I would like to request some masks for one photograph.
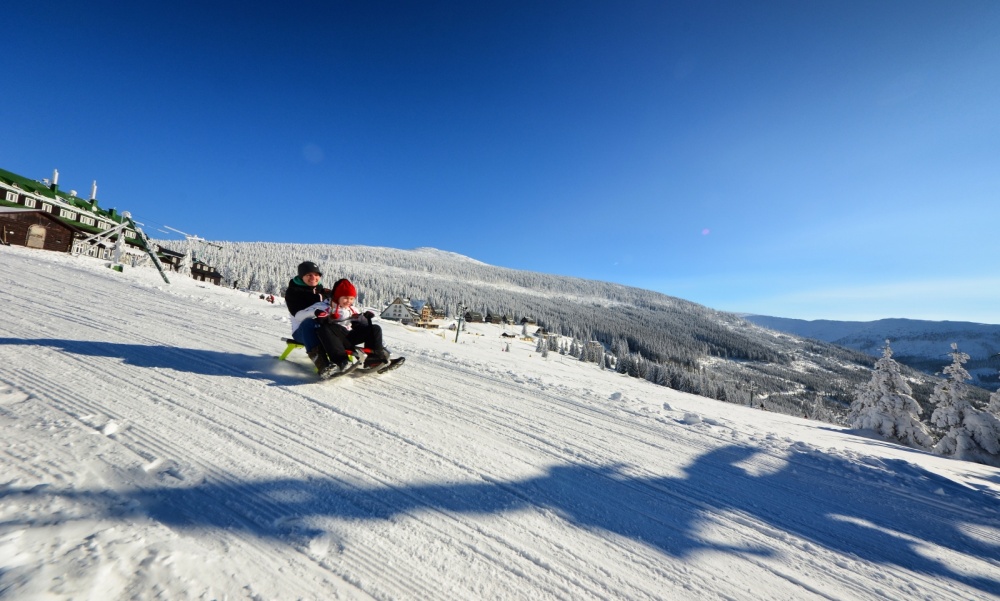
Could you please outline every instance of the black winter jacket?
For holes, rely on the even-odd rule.
[[[315,286],[308,286],[298,277],[294,277],[289,283],[285,295],[285,301],[290,314],[294,316],[297,312],[323,300],[329,296],[330,290],[322,287],[322,283]]]

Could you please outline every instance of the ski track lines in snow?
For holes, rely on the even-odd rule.
[[[712,495],[699,486],[687,484],[684,480],[671,482],[669,487],[650,484],[643,485],[626,481],[619,484],[638,490],[644,486],[655,490],[648,491],[652,496],[662,497],[667,496],[676,498],[686,504],[710,514],[714,506]],[[615,432],[610,436],[602,436],[600,431],[588,432],[581,431],[573,432],[575,438],[591,442],[590,453],[597,449],[602,452],[604,457],[614,457],[617,450],[593,445],[610,440],[617,441],[632,438],[632,444],[627,446],[633,449],[640,449],[644,446],[653,446],[663,451],[663,448],[655,443],[655,439],[642,439],[632,436],[635,432],[648,429],[639,424],[622,421],[621,432]],[[829,488],[811,493],[794,486],[794,481],[787,484],[777,483],[781,488],[771,501],[771,505],[779,513],[785,506],[780,499],[798,497],[800,501],[819,507],[824,506],[823,496],[829,493]],[[734,520],[761,532],[762,536],[757,537],[741,546],[750,551],[754,548],[762,549],[773,545],[772,538],[792,539],[783,533],[770,528],[745,514],[740,513],[734,516]],[[732,476],[724,470],[716,470],[714,465],[705,463],[699,471],[702,475],[711,479],[721,480]],[[543,403],[537,403],[532,407],[541,408],[552,407],[559,404],[566,405],[562,396],[535,393],[535,397],[542,397]],[[534,435],[528,431],[523,430],[505,434],[512,439],[524,434],[529,437],[522,444],[529,445],[538,442],[543,448],[551,441]],[[513,428],[510,424],[515,415],[507,411],[504,415],[488,417],[492,426],[499,428]],[[831,480],[828,484],[830,488],[837,487],[842,489],[841,495],[846,494],[858,484],[849,480],[841,481]],[[570,431],[574,425],[587,425],[592,421],[585,417],[579,421],[558,420],[562,432]],[[568,457],[549,449],[539,448],[538,450],[552,455],[554,459],[573,460],[587,453],[569,453]],[[574,409],[582,409],[581,413],[597,412],[603,414],[607,412],[593,407],[587,407],[578,403],[568,403]],[[638,478],[655,478],[654,473],[632,470],[628,475]],[[460,379],[464,380],[479,377],[476,370],[465,370]],[[815,471],[819,468],[798,461],[795,468]],[[603,431],[607,431],[610,425],[616,425],[613,419],[605,420],[599,422]],[[813,526],[811,522],[799,524],[798,532],[809,532]],[[687,446],[701,450],[709,447],[695,444],[700,438],[692,438]],[[662,524],[662,517],[648,514],[646,518]],[[545,423],[536,416],[526,422],[541,424]],[[750,458],[750,462],[762,462],[759,453]],[[666,436],[666,431],[652,431],[653,436]],[[450,396],[435,392],[442,402]],[[823,565],[813,562],[813,569],[821,570]],[[467,407],[458,415],[471,415]],[[506,393],[503,398],[509,400],[515,395]],[[476,420],[481,423],[484,416],[478,413]],[[804,546],[806,541],[789,541]],[[905,583],[908,577],[903,575],[900,583]],[[599,503],[599,499],[589,499],[593,503]],[[441,385],[440,379],[435,379],[436,384]],[[836,574],[831,573],[830,577],[839,578]],[[449,373],[458,373],[459,370],[453,370]],[[506,384],[507,389],[515,385]],[[580,495],[579,491],[574,491],[574,495]],[[789,580],[795,582],[794,578],[788,576]],[[544,425],[538,428],[544,431]],[[759,509],[766,511],[766,506]],[[878,570],[883,573],[884,568]],[[774,572],[780,575],[780,571]]]
[[[383,376],[315,383],[300,350],[286,364],[274,360],[289,325],[283,308],[187,281],[167,286],[134,270],[124,276],[80,260],[36,261],[32,252],[21,251],[0,261],[0,296],[0,423],[18,435],[2,456],[12,471],[0,483],[0,595],[33,587],[55,598],[72,598],[75,589],[118,593],[101,598],[170,598],[581,599],[774,599],[993,598],[998,589],[1000,522],[995,509],[976,504],[967,487],[901,461],[806,444],[768,430],[793,427],[794,419],[726,406],[598,370],[557,355],[547,360],[487,352],[490,340],[468,336],[459,346],[434,334],[384,323],[388,345],[409,359],[402,369]],[[55,284],[71,302],[38,303],[38,292]],[[702,409],[713,417],[686,418]]]

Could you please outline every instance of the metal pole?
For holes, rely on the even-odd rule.
[[[458,318],[456,324],[456,330],[455,343],[458,343],[459,334],[463,320],[464,315],[465,307],[459,304],[457,308],[458,312]]]

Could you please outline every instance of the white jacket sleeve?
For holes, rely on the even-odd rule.
[[[324,301],[319,302],[299,311],[293,316],[291,325],[293,334],[305,320],[315,318],[315,314],[316,310],[320,310],[329,311],[330,307],[329,302]]]

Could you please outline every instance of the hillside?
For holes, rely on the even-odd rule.
[[[991,390],[1000,389],[1000,356],[1000,325],[966,322],[899,319],[885,319],[868,322],[825,320],[810,321],[757,315],[748,315],[745,319],[761,326],[774,330],[823,341],[864,352],[872,356],[880,356],[886,339],[890,340],[895,359],[904,364],[930,374],[937,374],[951,361],[947,356],[951,343],[957,343],[962,351],[971,356],[966,366],[976,385]]]
[[[299,352],[284,364],[275,359],[289,325],[286,312],[249,294],[181,279],[167,287],[151,269],[110,270],[96,260],[5,246],[0,252],[0,418],[5,442],[0,461],[0,597],[15,599],[667,599],[991,599],[1000,597],[1000,469],[941,458],[858,436],[829,424],[721,403],[631,378],[555,354],[543,360],[528,342],[515,341],[505,353],[499,326],[473,325],[459,340],[383,322],[390,346],[409,361],[391,376],[318,383]]]
[[[379,308],[398,296],[429,301],[453,314],[459,305],[516,319],[530,315],[548,330],[581,341],[598,340],[628,373],[674,389],[746,405],[763,403],[769,410],[836,421],[843,415],[858,385],[866,381],[873,362],[867,355],[832,345],[771,332],[735,316],[663,294],[616,284],[495,267],[459,255],[432,249],[402,250],[378,247],[219,242],[220,248],[189,243],[163,243],[176,250],[194,249],[223,274],[228,282],[252,290],[280,294],[301,260],[316,260],[326,272],[328,281],[347,276],[359,286],[361,302]],[[930,379],[913,372],[918,399],[927,395]]]

